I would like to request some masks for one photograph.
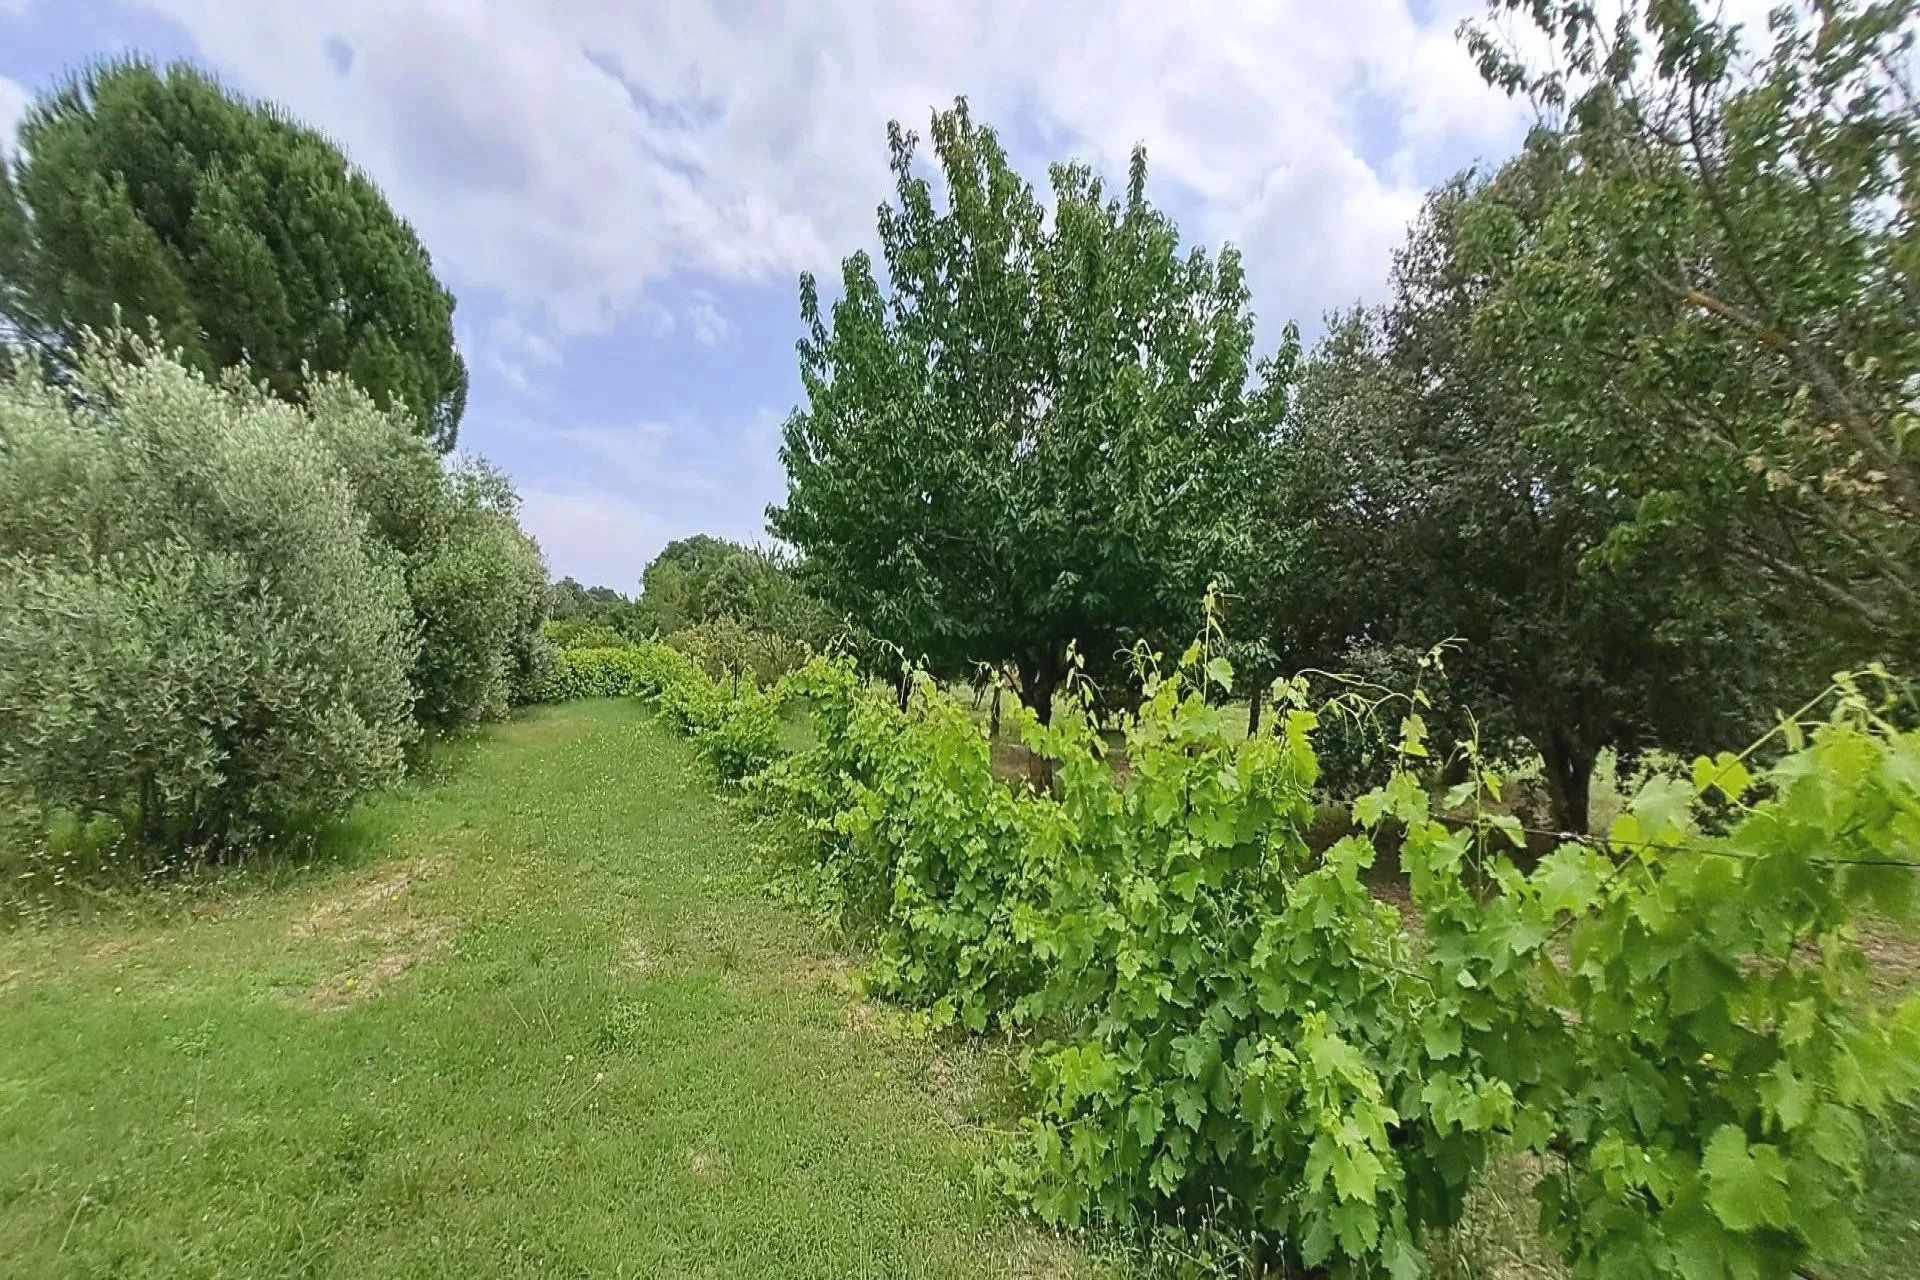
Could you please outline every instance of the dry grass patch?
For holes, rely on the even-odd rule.
[[[412,911],[411,893],[421,882],[446,872],[446,859],[435,857],[388,869],[346,885],[318,903],[288,931],[294,939],[377,949],[375,954],[319,981],[308,993],[305,1006],[317,1012],[339,1011],[366,1003],[418,965],[439,958],[451,951],[455,929],[452,920]]]
[[[321,937],[350,939],[363,932],[365,919],[387,905],[402,901],[419,881],[444,873],[447,861],[441,857],[422,858],[412,864],[387,869],[372,877],[361,877],[320,901],[289,932],[296,939]]]

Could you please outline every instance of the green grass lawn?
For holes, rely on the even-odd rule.
[[[546,710],[490,733],[440,780],[368,807],[313,869],[293,876],[241,873],[197,890],[0,935],[0,1270],[9,1275],[214,1275],[976,1276],[1082,1274],[1090,1267],[1069,1245],[1013,1222],[977,1175],[985,1142],[953,1066],[857,998],[844,966],[757,889],[761,873],[735,822],[679,744],[628,703],[591,703]]]

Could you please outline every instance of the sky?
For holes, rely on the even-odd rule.
[[[699,532],[762,541],[764,508],[784,495],[779,428],[797,401],[798,275],[813,270],[829,291],[845,255],[876,246],[875,209],[889,195],[885,130],[893,118],[925,135],[931,112],[964,93],[1028,177],[1041,182],[1050,160],[1082,158],[1120,186],[1135,143],[1149,149],[1149,195],[1178,219],[1187,243],[1242,248],[1265,348],[1293,318],[1311,333],[1327,309],[1381,298],[1394,249],[1426,189],[1466,165],[1510,154],[1525,128],[1524,109],[1482,85],[1455,31],[1475,0],[1274,0],[1270,3],[882,0],[326,0],[0,0],[0,136],[7,138],[30,99],[88,61],[136,51],[158,60],[191,59],[246,95],[269,98],[338,141],[417,230],[458,302],[455,330],[473,377],[460,443],[512,474],[553,573],[634,592],[644,565],[671,539]]]

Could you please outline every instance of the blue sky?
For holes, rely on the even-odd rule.
[[[930,110],[965,92],[1032,178],[1053,158],[1081,157],[1118,179],[1136,141],[1149,147],[1152,195],[1177,216],[1189,241],[1241,245],[1267,344],[1288,317],[1313,325],[1326,308],[1379,297],[1394,247],[1424,188],[1466,163],[1508,153],[1524,125],[1520,110],[1483,87],[1453,34],[1471,0],[1292,0],[1286,3],[973,3],[540,0],[0,0],[0,128],[7,136],[28,99],[80,62],[127,51],[195,60],[241,91],[273,99],[338,140],[418,230],[459,302],[456,327],[474,379],[460,443],[510,471],[554,572],[633,591],[644,565],[668,539],[696,532],[759,539],[764,507],[783,493],[778,427],[796,400],[797,274],[808,269],[833,279],[843,255],[874,243],[874,208],[887,194],[884,129],[890,117],[924,130]]]

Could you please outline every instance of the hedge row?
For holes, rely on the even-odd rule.
[[[745,680],[715,679],[694,659],[667,644],[645,643],[630,647],[561,650],[540,684],[540,701],[552,702],[591,697],[639,697],[655,705],[678,732],[690,738],[724,778],[737,781],[759,773],[771,764],[778,752],[778,715],[782,694]]]
[[[1864,1117],[1920,1088],[1920,1000],[1880,1009],[1850,920],[1863,900],[1897,906],[1913,888],[1908,860],[1920,838],[1920,734],[1892,730],[1848,687],[1817,726],[1782,725],[1769,769],[1730,754],[1647,782],[1606,841],[1569,843],[1524,873],[1505,855],[1525,834],[1500,807],[1501,779],[1482,770],[1438,804],[1407,770],[1354,804],[1357,834],[1318,854],[1308,844],[1317,771],[1312,713],[1293,708],[1270,735],[1241,740],[1203,694],[1232,673],[1195,655],[1181,672],[1148,681],[1144,705],[1123,724],[1130,768],[1117,777],[1085,705],[1063,707],[1047,729],[1022,715],[1024,740],[1057,765],[1055,794],[1014,791],[995,779],[987,743],[962,706],[923,679],[904,714],[842,664],[816,663],[789,685],[811,703],[818,744],[771,767],[758,789],[811,831],[813,862],[835,905],[874,928],[880,991],[968,1029],[1019,1025],[1038,1037],[1022,1192],[1052,1222],[1210,1221],[1239,1235],[1266,1265],[1407,1278],[1423,1273],[1431,1234],[1455,1222],[1495,1150],[1518,1147],[1538,1156],[1544,1227],[1578,1276],[1775,1277],[1852,1250]],[[1398,830],[1420,934],[1361,880],[1386,824]],[[1424,725],[1411,716],[1402,751],[1424,755]]]
[[[1149,680],[1141,709],[1123,722],[1129,769],[1115,774],[1087,706],[1070,698],[1047,728],[1017,712],[1018,732],[1058,770],[1051,795],[1009,787],[994,775],[988,743],[964,705],[920,678],[907,711],[869,689],[848,663],[819,659],[772,691],[721,684],[657,645],[622,663],[625,682],[800,832],[822,900],[874,941],[873,986],[940,1023],[1018,1028],[1037,1040],[1018,1190],[1045,1219],[1064,1224],[1206,1221],[1239,1237],[1262,1265],[1358,1276],[1420,1276],[1432,1234],[1456,1222],[1495,1151],[1519,1147],[1537,1156],[1543,1226],[1578,1276],[1779,1277],[1851,1251],[1865,1140],[1862,1120],[1920,1089],[1920,999],[1887,1010],[1874,1000],[1852,920],[1861,903],[1903,906],[1920,837],[1920,734],[1889,727],[1854,686],[1841,686],[1819,724],[1782,724],[1766,769],[1731,753],[1646,782],[1607,840],[1567,844],[1525,872],[1505,856],[1525,834],[1500,807],[1501,778],[1481,769],[1437,804],[1409,771],[1354,804],[1357,835],[1314,853],[1315,716],[1298,706],[1251,740],[1227,731],[1206,687],[1232,678],[1219,658]],[[1362,881],[1385,825],[1396,827],[1420,932]],[[781,757],[771,729],[779,702],[797,696],[810,708],[815,745]],[[1424,754],[1424,726],[1411,716],[1401,750]]]

